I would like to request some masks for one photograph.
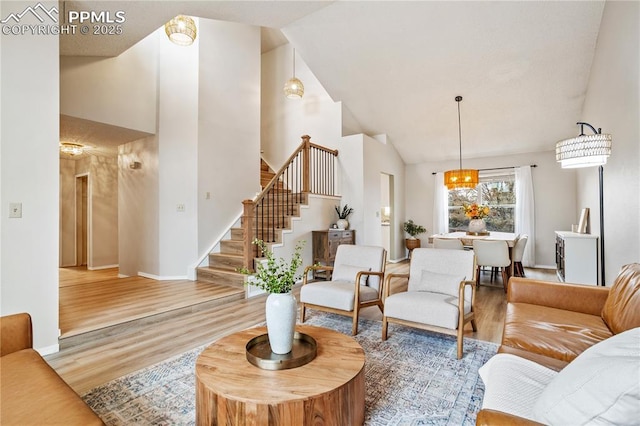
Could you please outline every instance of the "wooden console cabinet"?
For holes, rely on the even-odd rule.
[[[581,234],[572,232],[556,231],[556,256],[557,274],[559,279],[564,282],[571,283],[594,285],[598,285],[598,269],[597,246],[598,237],[590,234]]]
[[[338,246],[342,244],[355,244],[355,230],[346,230],[333,229],[329,230],[324,230],[312,231],[313,257],[313,263],[332,266],[335,259]]]

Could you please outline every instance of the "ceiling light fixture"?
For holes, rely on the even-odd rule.
[[[560,163],[562,168],[576,168],[596,166],[600,166],[606,164],[607,160],[611,153],[611,145],[612,139],[610,134],[602,134],[600,128],[596,129],[588,123],[582,122],[575,123],[580,126],[580,135],[574,138],[567,139],[557,142],[556,147],[556,160]],[[584,126],[588,126],[593,131],[594,135],[584,135]]]
[[[301,99],[304,94],[304,85],[300,80],[295,77],[295,49],[293,49],[293,77],[286,82],[284,86],[284,92],[287,98],[292,99]]]
[[[444,183],[448,189],[474,188],[478,185],[479,179],[479,171],[474,169],[463,169],[462,166],[461,132],[460,107],[460,102],[464,99],[460,96],[456,96],[455,99],[458,105],[459,142],[459,169],[446,171],[444,174]]]
[[[195,40],[197,36],[197,28],[195,22],[191,17],[183,15],[178,15],[165,24],[165,31],[170,40],[174,43],[181,46],[187,46],[192,44]]]
[[[84,151],[84,146],[80,144],[68,142],[61,142],[60,145],[60,152],[73,156],[81,155]]]

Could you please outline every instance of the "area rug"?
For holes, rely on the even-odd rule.
[[[389,340],[381,342],[381,322],[361,319],[356,339],[365,351],[366,425],[474,425],[476,415],[481,405],[484,388],[477,371],[497,350],[497,345],[472,339],[464,339],[464,358],[457,361],[455,337],[389,324]],[[196,359],[204,347],[200,347],[96,388],[84,395],[82,399],[109,425],[195,425],[195,382],[194,371]],[[310,311],[307,324],[325,327],[347,334],[351,333],[351,320],[347,317]]]

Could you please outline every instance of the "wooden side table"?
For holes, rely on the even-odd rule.
[[[250,338],[266,333],[266,326],[244,330],[222,338],[205,349],[199,356],[196,362],[196,425],[315,425],[319,424],[340,426],[364,424],[365,393],[364,370],[365,357],[362,347],[351,337],[329,329],[298,324],[296,330],[312,336],[317,342],[317,356],[313,361],[300,367],[284,370],[263,370],[249,363],[246,358],[245,347]]]
[[[338,246],[342,244],[355,244],[355,230],[348,230],[332,229],[330,230],[322,230],[312,231],[312,240],[313,264],[318,263],[324,265],[333,266]],[[326,278],[326,272],[320,271],[322,272],[314,272],[314,278],[323,277],[321,278]]]

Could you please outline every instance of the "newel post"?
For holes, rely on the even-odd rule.
[[[255,270],[254,269],[253,261],[254,257],[254,247],[252,243],[254,236],[253,232],[254,226],[253,226],[255,206],[254,202],[249,199],[243,201],[243,213],[241,221],[241,225],[243,230],[243,267],[251,271]]]
[[[310,136],[308,135],[302,135],[303,145],[303,152],[302,185],[302,192],[306,194],[309,193],[310,183],[310,147],[311,149]]]

